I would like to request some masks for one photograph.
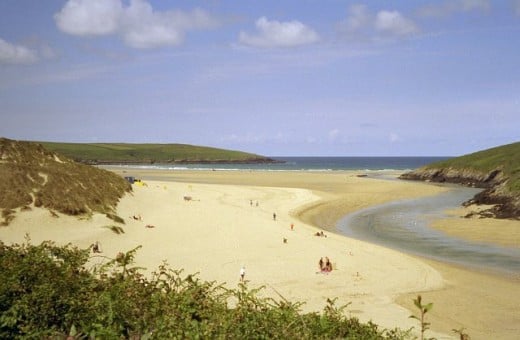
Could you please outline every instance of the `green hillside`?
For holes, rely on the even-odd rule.
[[[469,186],[484,188],[485,190],[475,196],[469,203],[495,205],[492,209],[486,211],[485,216],[493,216],[501,218],[509,218],[520,219],[520,142],[509,144],[438,162],[431,164],[402,175],[400,179],[423,180],[435,182],[445,182],[458,183]]]
[[[120,143],[71,143],[39,142],[47,149],[59,153],[77,161],[89,163],[179,163],[202,162],[241,162],[245,163],[249,162],[253,163],[258,162],[273,162],[269,158],[254,154],[238,151],[184,144],[142,144]]]
[[[425,168],[440,168],[465,169],[472,169],[480,172],[484,174],[489,174],[496,170],[501,171],[503,177],[507,178],[507,188],[513,192],[520,192],[520,142],[510,144],[489,149],[458,157],[430,164]]]

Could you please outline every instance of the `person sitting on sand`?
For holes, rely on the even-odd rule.
[[[95,243],[91,245],[93,253],[101,253],[101,251],[99,246],[99,242],[97,240]]]
[[[329,259],[330,258],[326,257],[325,262],[324,271],[329,272],[333,271],[332,270],[332,264]]]

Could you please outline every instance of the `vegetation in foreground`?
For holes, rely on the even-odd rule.
[[[50,150],[66,156],[76,161],[90,164],[125,163],[183,163],[206,162],[241,162],[245,163],[266,162],[273,162],[272,159],[258,155],[239,151],[184,144],[144,144],[122,143],[68,143],[40,142],[44,147]]]
[[[0,338],[5,339],[87,339],[183,339],[187,338],[228,339],[410,339],[410,331],[395,330],[382,330],[373,323],[360,323],[357,318],[347,318],[342,310],[346,307],[336,307],[333,300],[329,300],[322,313],[300,313],[301,303],[292,303],[282,298],[278,300],[257,297],[257,290],[250,290],[242,283],[235,289],[227,289],[213,282],[203,282],[194,275],[183,275],[182,270],[172,270],[164,263],[149,279],[141,274],[140,269],[132,266],[136,249],[107,260],[105,265],[87,269],[90,256],[89,249],[80,249],[71,245],[57,246],[49,241],[36,246],[27,241],[23,244],[6,245],[0,241],[0,271],[2,275],[0,282]]]
[[[0,193],[0,208],[1,212],[0,225],[7,225],[15,217],[16,209],[30,210],[32,206],[45,208],[70,215],[82,215],[97,212],[112,215],[119,200],[126,193],[131,191],[131,185],[121,177],[109,171],[86,165],[77,163],[63,156],[47,150],[40,144],[28,142],[22,142],[0,138]]]

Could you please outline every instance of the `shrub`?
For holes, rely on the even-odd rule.
[[[36,246],[27,241],[23,244],[6,245],[0,241],[0,271],[2,275],[0,282],[0,338],[65,338],[70,335],[80,338],[101,338],[105,339],[134,338],[164,339],[179,338],[257,338],[288,339],[327,339],[334,338],[357,339],[402,339],[407,337],[407,333],[397,329],[389,331],[381,330],[374,323],[362,324],[358,319],[345,317],[343,311],[346,306],[336,307],[334,300],[330,300],[322,313],[300,313],[301,303],[293,303],[283,299],[259,298],[257,292],[263,288],[250,289],[243,283],[235,289],[228,289],[214,282],[201,281],[196,274],[184,275],[182,270],[174,270],[163,264],[148,278],[141,273],[141,268],[133,267],[134,256],[139,247],[110,259],[103,265],[88,269],[89,249],[80,249],[69,244],[60,247],[51,242],[45,242]]]

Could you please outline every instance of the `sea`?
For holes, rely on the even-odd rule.
[[[280,157],[269,157],[277,161],[274,163],[254,163],[250,164],[228,163],[211,163],[175,164],[161,164],[131,165],[132,168],[160,169],[179,170],[207,170],[265,171],[341,171],[348,170],[379,171],[412,170],[431,163],[448,159],[451,157],[387,157]]]

